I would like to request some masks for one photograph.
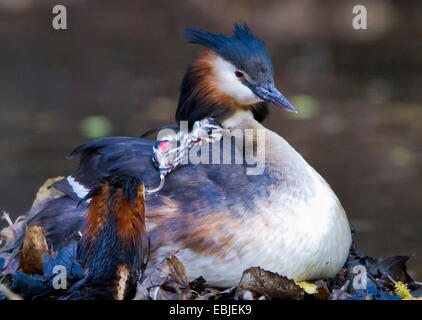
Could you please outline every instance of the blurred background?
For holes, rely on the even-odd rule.
[[[38,187],[49,177],[69,174],[76,168],[77,162],[66,160],[66,155],[75,147],[90,139],[111,135],[136,136],[153,127],[173,123],[180,82],[187,66],[200,48],[186,44],[180,33],[184,27],[194,27],[230,34],[235,21],[247,21],[252,30],[265,41],[273,59],[277,86],[300,111],[296,116],[273,108],[265,125],[280,134],[295,147],[335,190],[355,227],[358,248],[375,257],[402,254],[416,254],[409,262],[410,273],[422,280],[422,18],[422,1],[297,1],[187,0],[183,1],[85,0],[0,0],[0,211],[5,210],[15,217],[22,214],[30,207]],[[57,31],[52,28],[52,7],[57,4],[66,5],[68,13],[68,30]],[[357,4],[364,4],[368,11],[368,29],[357,31],[352,28],[352,7]]]

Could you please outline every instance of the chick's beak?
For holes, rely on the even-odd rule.
[[[291,112],[298,113],[294,106],[290,103],[284,95],[276,89],[272,83],[268,82],[261,86],[252,86],[251,89],[256,95],[265,101],[269,102],[278,107],[287,111]]]

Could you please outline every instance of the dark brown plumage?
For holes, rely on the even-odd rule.
[[[120,175],[108,178],[97,187],[93,189],[87,197],[90,201],[86,218],[82,228],[82,238],[79,243],[78,258],[87,271],[87,278],[82,291],[85,299],[115,299],[120,300],[133,297],[138,279],[145,268],[148,250],[148,244],[145,226],[145,211],[144,186],[137,178]]]

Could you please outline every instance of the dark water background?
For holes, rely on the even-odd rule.
[[[234,21],[247,21],[252,29],[265,40],[273,59],[277,86],[301,112],[297,117],[274,109],[265,124],[288,140],[331,185],[340,198],[352,224],[356,225],[358,246],[367,253],[374,256],[415,253],[409,265],[416,277],[422,278],[422,49],[422,1],[368,1],[368,30],[358,32],[352,28],[352,8],[355,3],[347,1],[199,1],[71,0],[59,2],[68,8],[68,31],[53,31],[51,9],[58,1],[38,0],[0,0],[0,209],[8,211],[15,217],[24,213],[30,206],[36,191],[46,178],[71,173],[77,163],[65,159],[68,152],[90,138],[101,135],[124,135],[135,136],[152,127],[172,123],[178,96],[178,87],[186,67],[199,48],[186,44],[181,35],[182,27],[196,27],[229,34]]]

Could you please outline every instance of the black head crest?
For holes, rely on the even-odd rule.
[[[189,28],[184,30],[183,34],[190,44],[191,43],[200,44],[213,50],[218,54],[235,65],[237,67],[242,70],[250,72],[252,74],[257,74],[261,73],[272,76],[273,74],[273,69],[271,59],[263,41],[261,40],[251,32],[246,23],[240,25],[236,23],[233,32],[233,36],[229,37],[222,34],[216,34],[202,30],[192,29]]]
[[[248,84],[258,87],[266,85],[269,83],[274,83],[274,77],[272,61],[263,41],[253,34],[245,23],[241,24],[235,23],[232,37],[221,34],[216,34],[202,30],[192,29],[185,29],[183,34],[189,43],[200,44],[210,49],[215,52],[216,59],[211,61],[219,61],[218,57],[230,63],[239,71],[248,75]],[[198,94],[204,90],[195,90],[206,77],[212,73],[205,69],[198,68],[193,62],[189,67],[183,79],[176,117],[176,121],[188,120],[190,126],[196,121],[206,117],[210,117],[220,121],[233,114],[238,105],[228,105],[224,99],[212,99],[212,93],[207,96]],[[266,116],[268,111],[266,102],[252,103],[250,109],[256,120],[261,122]],[[206,66],[210,66],[205,58],[203,61],[198,58],[196,62],[202,63]],[[202,69],[206,71],[201,73]],[[209,54],[205,51],[205,55]]]

